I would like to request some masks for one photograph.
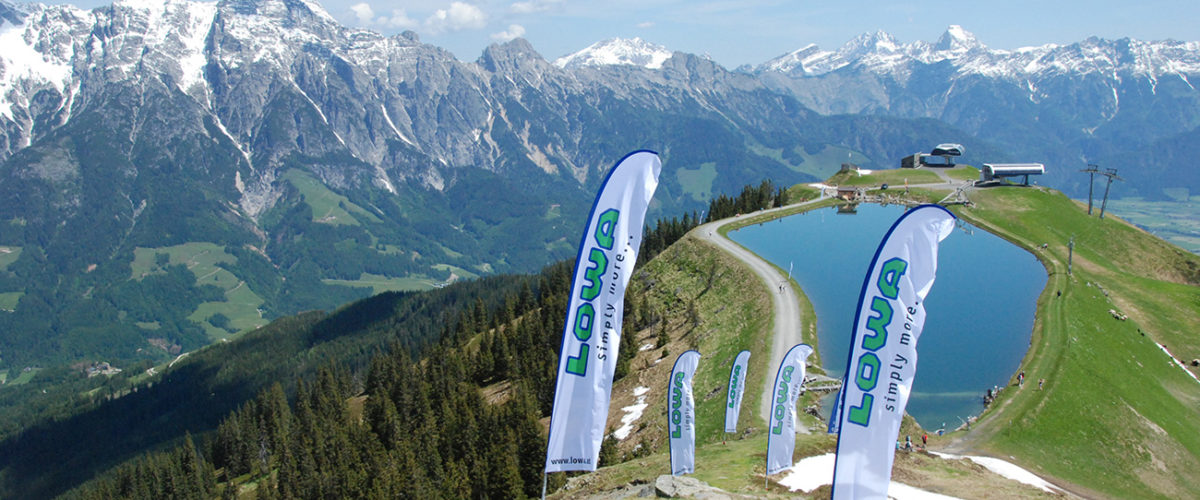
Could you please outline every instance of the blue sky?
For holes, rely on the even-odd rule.
[[[1106,38],[1200,40],[1200,1],[1194,0],[1037,0],[957,1],[851,0],[608,0],[603,2],[571,0],[318,0],[331,15],[348,25],[364,27],[390,35],[408,29],[416,31],[424,42],[447,48],[461,60],[474,61],[487,45],[521,35],[550,61],[606,38],[635,36],[674,50],[707,55],[728,68],[761,62],[812,43],[832,50],[860,33],[884,30],[905,42],[937,39],[949,24],[961,25],[989,47],[1007,49],[1051,43],[1068,44],[1094,35]],[[78,0],[70,2],[85,8],[110,3],[103,0]]]

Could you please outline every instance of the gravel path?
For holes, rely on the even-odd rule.
[[[709,242],[745,263],[761,280],[771,293],[774,316],[771,345],[770,360],[767,365],[769,373],[765,374],[763,383],[764,389],[760,405],[760,414],[764,422],[769,421],[773,384],[777,369],[783,357],[792,346],[802,342],[801,321],[801,313],[796,292],[790,285],[785,275],[763,259],[736,243],[720,235],[717,229],[721,226],[739,221],[746,218],[795,207],[817,203],[820,199],[785,207],[761,211],[721,220],[702,225],[696,231],[702,240]]]

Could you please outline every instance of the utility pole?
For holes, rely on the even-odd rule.
[[[1085,169],[1079,171],[1089,173],[1089,194],[1088,215],[1092,215],[1093,211],[1093,198],[1094,176],[1098,171],[1098,165],[1092,164],[1088,164],[1086,169]]]
[[[1100,174],[1105,175],[1108,179],[1100,213],[1099,218],[1102,219],[1104,218],[1105,209],[1110,187],[1113,180],[1119,180],[1123,181],[1123,179],[1116,175],[1117,170],[1114,168],[1110,168]]]
[[[1074,248],[1074,234],[1070,238],[1068,248],[1069,248],[1068,265],[1068,275],[1072,275],[1073,246]]]

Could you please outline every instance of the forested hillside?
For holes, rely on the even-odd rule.
[[[515,492],[536,493],[545,449],[545,431],[537,422],[549,414],[571,272],[570,262],[559,262],[536,275],[491,277],[457,284],[432,292],[380,294],[327,314],[316,312],[281,319],[238,340],[208,348],[182,360],[156,383],[138,385],[110,400],[78,408],[73,415],[42,414],[43,422],[0,444],[4,497],[36,498],[51,496],[100,473],[100,477],[73,494],[89,498],[127,497],[154,498],[185,491],[216,496],[229,485],[264,484],[289,497],[392,495],[402,491],[417,496],[512,496]],[[639,260],[645,263],[701,222],[697,214],[659,221],[645,234]],[[751,211],[776,205],[782,192],[768,181],[711,203],[709,213],[733,209]],[[656,325],[667,312],[651,308],[635,286],[627,297],[625,331],[634,332]],[[629,334],[623,340],[617,378],[629,372],[628,358],[638,350]],[[606,450],[606,460],[616,460],[615,450]],[[167,445],[179,448],[143,454]],[[109,473],[104,470],[133,459]]]

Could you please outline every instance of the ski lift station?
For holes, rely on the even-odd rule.
[[[952,157],[962,156],[965,150],[961,144],[953,143],[938,144],[930,153],[914,153],[913,155],[902,158],[901,163],[901,168],[917,168],[923,166],[935,166],[954,167],[954,161]],[[927,159],[934,156],[941,157],[943,163],[930,163]]]
[[[980,171],[980,182],[988,182],[1010,177],[1024,177],[1023,184],[1029,185],[1029,175],[1041,175],[1045,173],[1045,168],[1043,164],[1039,163],[988,164],[984,163]]]

